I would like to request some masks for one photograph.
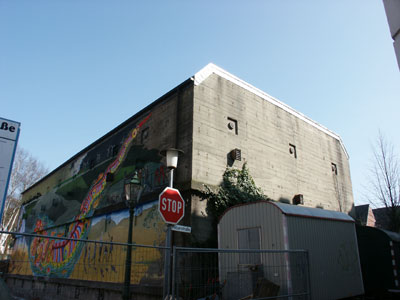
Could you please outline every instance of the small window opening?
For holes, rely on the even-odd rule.
[[[292,201],[294,205],[303,205],[304,203],[304,199],[303,194],[297,194],[293,197]]]
[[[236,148],[230,151],[230,157],[233,161],[238,160],[236,161],[241,161],[241,150]]]
[[[297,158],[296,146],[292,144],[289,143],[289,152],[292,156],[293,155],[294,158]]]
[[[237,120],[236,120],[232,118],[229,117],[227,118],[228,122],[227,126],[229,130],[234,132],[236,136],[237,134],[238,136],[238,124]]]
[[[111,157],[113,153],[112,154],[113,150],[113,146],[109,146],[107,149],[107,158],[110,158]]]
[[[331,166],[332,173],[336,175],[338,174],[337,167],[338,166],[334,163],[332,163]]]
[[[149,127],[148,127],[144,129],[143,129],[141,133],[141,143],[143,144],[146,139],[147,141],[147,139],[149,135]]]
[[[112,147],[112,156],[116,156],[118,153],[119,149],[119,145],[115,145],[113,146]]]
[[[92,158],[89,162],[89,169],[90,169],[94,168],[95,164],[95,160],[93,159]]]

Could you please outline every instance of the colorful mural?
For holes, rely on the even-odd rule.
[[[122,283],[124,280],[126,250],[126,246],[112,243],[83,242],[80,257],[73,266],[69,278],[74,279]],[[165,241],[165,224],[161,219],[157,209],[158,201],[157,200],[139,206],[135,211],[134,225],[133,230],[133,243],[141,245],[162,245]],[[132,249],[132,264],[131,280],[132,284],[162,282],[163,276],[163,268],[164,254],[162,250],[155,248],[145,248],[137,246]],[[127,230],[129,219],[129,214],[128,210],[123,210],[92,218],[91,223],[90,230],[88,234],[88,240],[96,240],[100,242],[125,242],[127,237]],[[13,257],[10,267],[10,273],[14,274],[48,276],[33,271],[32,264],[28,256],[30,243],[28,238],[18,237],[14,246]],[[51,238],[44,241],[43,245],[47,245],[51,244]],[[51,277],[56,277],[50,274]]]
[[[128,211],[111,212],[97,217],[93,217],[94,212],[99,209],[120,203],[123,199],[122,195],[124,179],[135,170],[139,170],[139,175],[144,185],[144,194],[153,192],[157,188],[165,186],[168,181],[164,167],[160,162],[158,151],[145,149],[137,143],[133,143],[141,129],[149,119],[150,114],[132,129],[127,128],[111,137],[107,141],[84,154],[71,163],[68,171],[68,175],[58,180],[57,184],[43,195],[39,195],[25,206],[25,215],[26,231],[48,236],[121,242],[126,240],[127,217]],[[36,237],[27,241],[26,246],[22,243],[16,243],[14,254],[21,256],[27,255],[30,263],[30,270],[23,270],[24,274],[32,273],[38,276],[81,278],[83,273],[91,280],[105,280],[101,274],[112,272],[119,273],[116,269],[121,268],[121,260],[126,254],[116,253],[111,244],[99,246],[84,242]],[[134,243],[156,244],[160,245],[165,239],[164,226],[159,217],[156,208],[156,201],[147,204],[138,206],[135,212],[135,228],[138,234],[134,235]],[[149,265],[158,264],[161,257],[157,250],[143,261],[143,271],[148,270]],[[99,263],[109,262],[107,269],[99,267]],[[97,229],[100,223],[109,224],[101,230]],[[23,271],[14,265],[13,272],[18,273]],[[117,281],[121,280],[118,276],[110,281]],[[134,281],[140,281],[140,278],[133,278]]]
[[[87,243],[82,252],[81,258],[70,275],[72,279],[91,278],[89,280],[119,282],[123,282],[124,278],[126,247],[113,244],[101,244]],[[135,218],[133,230],[133,244],[156,245],[164,244],[165,239],[165,224],[159,216],[157,208],[158,200],[141,206],[135,212]],[[131,280],[132,284],[138,284],[146,280],[150,280],[153,282],[162,278],[163,274],[163,252],[155,248],[132,247],[132,265]],[[89,239],[96,238],[97,240],[114,242],[119,240],[126,241],[129,214],[127,210],[123,210],[112,214],[94,218],[92,221],[91,231],[89,235]]]

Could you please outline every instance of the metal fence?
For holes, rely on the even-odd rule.
[[[29,288],[31,295],[45,293],[47,297],[52,294],[59,299],[85,299],[83,287],[102,289],[106,288],[120,295],[124,287],[127,249],[129,244],[108,241],[86,240],[61,237],[51,237],[35,234],[0,232],[4,234],[12,235],[13,245],[6,258],[3,270],[6,277],[15,279],[34,278],[33,283],[27,287],[25,282],[20,282],[12,292],[17,295],[22,293],[24,288]],[[131,267],[130,278],[131,294],[139,291],[146,294],[146,289],[151,294],[157,294],[160,299],[162,294],[164,286],[165,260],[170,256],[168,247],[133,244],[131,248]],[[63,291],[60,284],[64,285],[67,281],[82,287],[78,292],[74,291],[72,296]],[[42,281],[46,284],[38,284]]]
[[[186,248],[174,247],[173,281],[172,292],[177,299],[222,299],[227,300],[250,299],[296,299],[301,300],[310,298],[310,286],[308,256],[308,252],[301,250],[280,251],[274,250],[237,250]]]
[[[197,300],[214,299],[234,300],[243,299],[286,299],[301,300],[310,298],[309,264],[307,251],[249,250],[234,250],[174,247],[172,252],[168,247],[139,245],[135,244],[132,247],[132,261],[130,279],[131,294],[133,299],[140,294],[142,299],[160,299],[168,294],[173,299]],[[39,297],[45,293],[47,299],[118,299],[123,292],[128,244],[105,241],[99,241],[50,237],[42,235],[0,232],[4,234],[12,234],[15,241],[7,261],[0,263],[1,272],[6,273],[7,283],[14,295],[22,297],[25,290]],[[26,283],[32,278],[31,283]]]

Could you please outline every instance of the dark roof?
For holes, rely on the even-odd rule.
[[[375,226],[382,229],[390,230],[390,224],[389,209],[385,207],[381,208],[373,209],[373,213],[376,221]]]
[[[398,233],[383,229],[369,226],[358,225],[356,226],[357,234],[357,235],[372,241],[376,241],[376,238],[372,238],[377,235],[378,235],[382,237],[383,236],[393,241],[400,242],[400,234]]]
[[[382,229],[379,230],[383,231],[391,240],[395,241],[400,242],[400,234],[395,232],[390,231]]]
[[[369,204],[364,204],[366,205],[359,205],[354,207],[355,211],[355,219],[363,225],[366,225],[368,220],[369,206]]]

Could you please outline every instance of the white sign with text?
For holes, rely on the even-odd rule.
[[[11,174],[12,166],[16,149],[18,139],[20,130],[20,123],[2,118],[0,118],[0,198],[1,202],[0,221],[1,221],[3,213],[6,198],[7,194],[8,186]]]

